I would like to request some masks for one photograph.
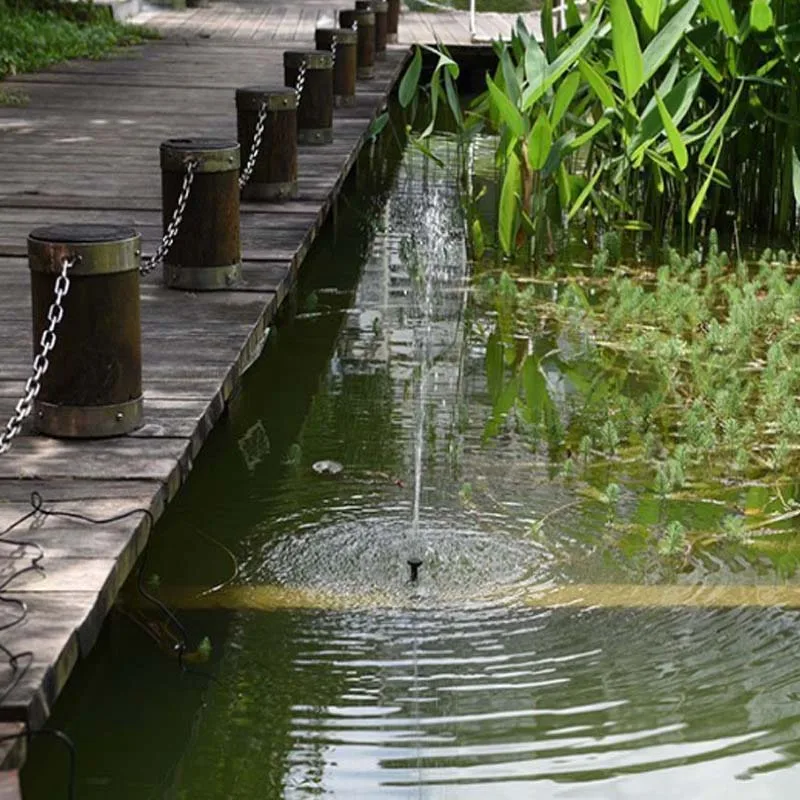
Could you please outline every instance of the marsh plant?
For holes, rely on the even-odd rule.
[[[624,475],[657,504],[659,530],[650,541],[661,556],[689,553],[694,545],[723,542],[746,545],[755,537],[799,515],[799,507],[778,500],[782,488],[793,483],[800,460],[800,282],[786,252],[766,250],[758,261],[741,265],[721,250],[714,230],[700,249],[685,256],[668,247],[657,269],[632,268],[623,264],[584,285],[585,272],[555,280],[554,290],[540,290],[524,276],[486,274],[476,277],[474,335],[482,339],[486,348],[486,370],[493,406],[484,430],[487,438],[512,427],[527,437],[534,449],[547,442],[550,455],[570,462],[591,486],[607,485],[588,496],[613,508],[620,494],[611,478],[624,485]],[[705,501],[713,494],[754,485],[772,485],[772,494],[744,516],[736,504],[720,503],[720,513],[701,530],[691,530],[670,513],[678,500]]]
[[[800,85],[800,3],[787,0],[593,0],[580,6],[568,0],[565,29],[554,29],[553,0],[544,0],[541,16],[543,40],[540,44],[519,20],[509,41],[496,41],[497,70],[486,78],[486,89],[463,114],[453,85],[460,69],[444,47],[437,48],[438,61],[427,87],[429,121],[413,139],[422,150],[442,108],[449,108],[453,125],[462,139],[494,134],[500,188],[497,212],[490,221],[476,214],[471,221],[472,240],[478,257],[488,243],[498,254],[525,262],[552,255],[564,225],[577,226],[586,242],[598,241],[606,232],[647,231],[655,244],[670,236],[682,252],[690,251],[704,229],[720,228],[789,238],[797,232],[800,183],[798,89]],[[422,64],[419,50],[400,88],[400,104],[415,105]],[[617,262],[619,247],[608,245],[598,271]]]

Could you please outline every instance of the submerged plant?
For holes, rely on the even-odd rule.
[[[667,557],[673,557],[686,554],[687,548],[686,530],[680,521],[674,520],[667,525],[663,534],[658,538],[657,549],[660,554]]]

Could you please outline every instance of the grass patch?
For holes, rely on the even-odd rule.
[[[476,5],[477,12],[511,13],[525,13],[541,9],[541,0],[477,0]],[[410,10],[415,11],[435,13],[449,9],[456,10],[470,10],[470,0],[428,0],[428,2],[421,2],[421,0],[407,0],[406,4]]]
[[[90,4],[46,5],[36,8],[13,8],[2,5],[0,0],[0,79],[18,73],[38,70],[52,64],[74,58],[102,58],[118,47],[138,44],[146,39],[159,37],[155,31],[139,26],[118,23],[111,18],[107,10],[94,7]]]

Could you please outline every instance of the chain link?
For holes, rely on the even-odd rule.
[[[333,34],[331,40],[331,46],[332,66],[335,67],[336,57],[337,42],[337,38],[335,34]]]
[[[305,58],[301,63],[298,72],[296,85],[295,89],[297,101],[297,107],[299,108],[301,101],[306,76],[307,64]]]
[[[142,276],[149,274],[166,257],[178,234],[190,193],[195,172],[200,163],[193,159],[186,162],[186,172],[173,216],[159,246],[151,258],[141,264],[139,271]]]
[[[260,151],[268,110],[266,101],[263,100],[259,108],[258,116],[250,151],[246,165],[239,178],[238,184],[240,190],[244,188],[249,181]]]
[[[70,289],[70,280],[67,273],[79,262],[79,257],[69,258],[62,258],[61,271],[56,279],[54,289],[55,297],[47,312],[48,325],[42,333],[40,339],[40,349],[33,361],[32,372],[26,382],[23,395],[17,403],[13,414],[0,437],[0,454],[4,454],[10,449],[12,441],[20,431],[24,420],[31,414],[34,400],[40,392],[42,379],[49,368],[48,356],[56,345],[57,338],[55,332],[64,315],[63,301]]]

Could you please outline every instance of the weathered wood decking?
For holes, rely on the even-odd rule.
[[[0,425],[10,416],[30,370],[31,354],[29,281],[25,239],[33,227],[58,222],[109,222],[134,225],[142,234],[145,254],[152,252],[161,237],[159,142],[178,135],[236,136],[234,89],[251,83],[282,85],[282,51],[301,42],[313,49],[313,29],[350,3],[310,0],[292,3],[214,3],[208,8],[177,12],[160,9],[142,14],[135,20],[159,28],[166,38],[98,62],[73,62],[7,82],[6,87],[21,89],[31,98],[24,108],[0,108]],[[357,155],[372,117],[380,110],[407,57],[407,43],[422,41],[469,42],[467,15],[404,14],[399,25],[401,42],[377,68],[376,81],[359,82],[357,106],[335,112],[334,145],[300,148],[300,199],[280,205],[243,203],[241,228],[245,283],[233,291],[198,295],[163,289],[157,271],[142,284],[143,367],[147,424],[130,436],[110,440],[70,442],[24,434],[0,460],[0,532],[29,510],[31,491],[40,491],[47,507],[104,517],[142,506],[158,517],[189,473],[193,461],[247,366],[258,354],[267,329]],[[0,764],[8,768],[22,763],[25,747],[19,740],[2,740],[27,726],[42,726],[76,662],[91,649],[108,610],[150,535],[143,518],[131,519],[100,527],[52,517],[13,530],[14,539],[38,544],[44,550],[43,573],[30,572],[12,581],[2,595],[24,600],[28,611],[22,622],[0,631],[0,642],[13,653],[30,651],[16,669],[0,660]],[[32,549],[3,544],[0,535],[0,584],[30,562]],[[487,15],[480,17],[479,34],[491,36],[509,31],[512,16]],[[0,797],[14,796],[15,774],[0,772]],[[0,603],[0,627],[15,618],[20,609]]]

